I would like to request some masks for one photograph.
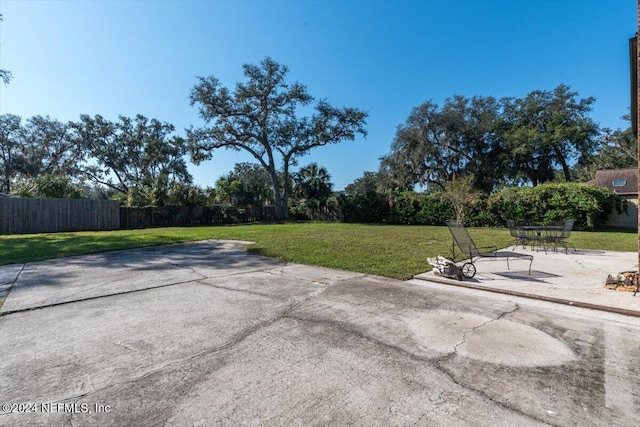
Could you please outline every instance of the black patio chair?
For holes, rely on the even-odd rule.
[[[547,234],[545,238],[546,242],[552,244],[555,250],[558,245],[564,247],[566,255],[568,252],[568,247],[572,247],[574,252],[578,251],[577,250],[574,244],[567,241],[570,236],[574,223],[574,219],[571,219],[559,224],[562,228],[556,232],[552,232]]]
[[[525,259],[530,261],[529,270],[529,275],[531,275],[531,266],[534,258],[532,255],[519,253],[510,251],[499,251],[496,246],[478,248],[465,227],[461,224],[454,220],[448,220],[446,224],[453,237],[452,249],[452,258],[456,260],[455,246],[457,245],[460,250],[461,254],[467,257],[469,261],[462,265],[462,272],[465,278],[471,278],[475,276],[476,272],[475,261],[480,258],[506,258],[507,262],[507,267],[510,268],[509,263],[509,258]],[[480,251],[480,249],[489,249],[489,251]]]
[[[510,234],[514,239],[514,245],[513,249],[515,250],[519,245],[525,248],[528,243],[529,237],[526,232],[522,230],[517,228],[513,220],[507,220],[507,227],[509,230]]]

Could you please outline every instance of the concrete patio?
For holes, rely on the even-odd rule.
[[[534,255],[534,259],[530,275],[528,274],[529,260],[509,259],[509,269],[505,258],[492,259],[482,258],[476,262],[477,273],[474,278],[461,281],[435,275],[433,271],[414,276],[414,279],[470,288],[542,300],[581,307],[613,312],[640,317],[640,292],[634,297],[632,292],[627,292],[604,289],[604,285],[608,274],[637,270],[638,262],[638,254],[634,252],[616,252],[579,249],[575,251],[569,250],[568,255],[561,251],[534,251],[527,249],[518,248],[516,252]]]

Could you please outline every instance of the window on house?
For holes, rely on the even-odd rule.
[[[612,184],[614,187],[621,186],[625,186],[627,183],[627,181],[625,180],[614,180],[612,183]]]

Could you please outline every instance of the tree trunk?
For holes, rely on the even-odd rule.
[[[275,217],[276,221],[281,221],[285,219],[283,214],[282,199],[281,194],[280,187],[275,169],[273,163],[269,165],[268,171],[271,177],[274,193],[274,197]]]
[[[282,198],[283,205],[283,209],[284,219],[288,219],[288,204],[290,184],[290,178],[288,170],[289,168],[289,157],[284,156],[284,160],[283,171],[283,180],[284,178],[283,187],[283,200]]]
[[[530,179],[531,182],[533,187],[536,187],[538,184],[538,174],[536,173],[535,166],[528,167],[528,164],[527,167],[524,172],[526,176]]]
[[[560,163],[562,167],[566,182],[571,182],[570,170],[564,156],[558,148],[558,147],[554,146],[554,150],[556,154],[557,159]]]

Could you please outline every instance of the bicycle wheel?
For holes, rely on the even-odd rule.
[[[476,273],[476,269],[473,263],[468,262],[462,265],[462,274],[465,278],[470,279],[474,277]]]

